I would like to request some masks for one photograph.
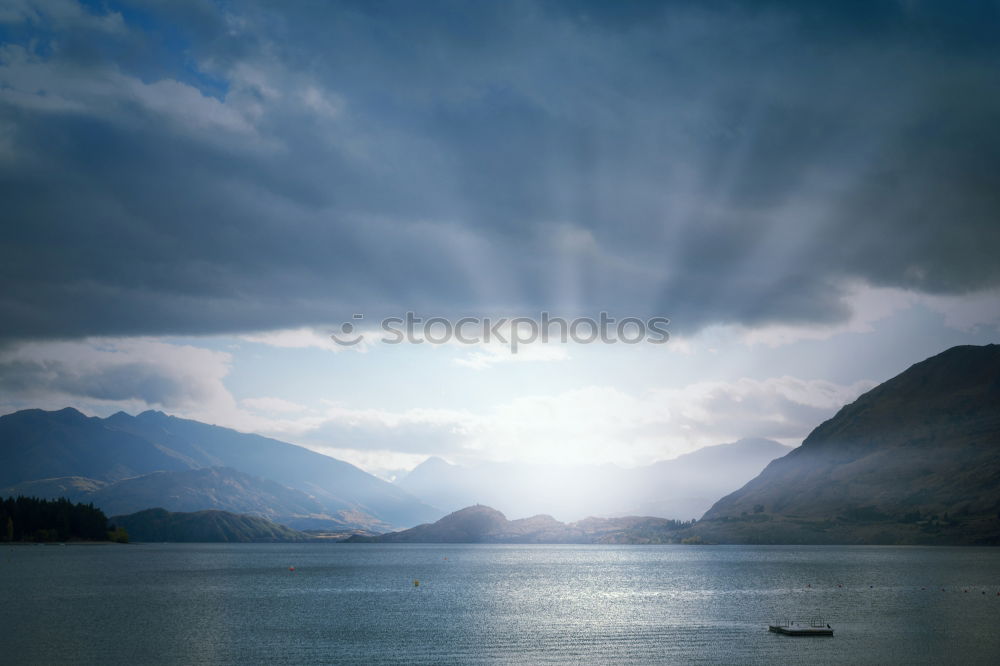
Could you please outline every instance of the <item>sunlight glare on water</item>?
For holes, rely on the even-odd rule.
[[[12,663],[273,663],[803,663],[991,663],[1000,652],[1000,551],[979,548],[414,545],[381,544],[327,545],[153,544],[121,546],[5,546],[0,574],[5,595],[1,616],[5,657]],[[766,632],[767,623],[780,618],[808,619],[819,615],[835,627],[835,638],[791,638]]]

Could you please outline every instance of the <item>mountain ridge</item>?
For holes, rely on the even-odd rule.
[[[127,530],[131,542],[220,542],[229,543],[298,542],[313,541],[312,537],[261,517],[216,510],[204,510],[193,512],[171,512],[161,508],[152,508],[130,514],[110,517],[109,523]]]
[[[14,488],[30,482],[40,489],[66,483],[72,492],[78,491],[67,478],[89,479],[85,483],[110,485],[160,472],[179,474],[196,469],[225,467],[305,493],[322,506],[322,513],[341,519],[346,526],[366,529],[413,525],[441,516],[441,512],[421,502],[406,492],[343,461],[279,440],[175,417],[149,410],[133,417],[121,411],[105,419],[89,417],[70,407],[55,411],[31,409],[0,416],[0,487]],[[203,509],[222,508],[209,502]]]
[[[572,523],[564,523],[544,514],[509,521],[502,512],[484,505],[473,505],[449,514],[435,522],[396,532],[373,536],[356,535],[346,539],[347,543],[533,543],[538,544],[579,543],[616,543],[620,544],[681,543],[687,523],[654,517],[588,518]]]
[[[721,498],[706,514],[698,529],[713,539],[763,542],[1000,543],[1000,345],[954,347],[918,363],[859,397],[814,429],[799,448],[769,464],[760,475],[735,492]]]

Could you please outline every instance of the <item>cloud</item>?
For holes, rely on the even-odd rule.
[[[288,437],[314,429],[326,419],[307,407],[286,399],[274,396],[250,397],[236,401],[225,382],[232,368],[233,358],[230,353],[184,344],[177,344],[149,338],[90,338],[76,341],[39,341],[9,345],[0,350],[0,414],[27,408],[59,409],[72,406],[86,413],[104,416],[119,410],[136,413],[150,409],[164,410],[172,414],[250,432],[259,432]]]
[[[312,419],[312,427],[299,433],[299,440],[313,447],[377,451],[381,450],[407,454],[422,454],[429,450],[460,450],[477,420],[475,414],[467,411],[414,408],[398,411],[370,408],[355,408],[339,405],[327,407]]]
[[[656,392],[654,399],[672,407],[672,423],[678,432],[685,433],[684,441],[692,450],[713,440],[724,441],[744,437],[765,437],[796,445],[815,427],[831,416],[841,407],[875,386],[877,382],[865,380],[843,385],[823,380],[807,380],[784,376],[762,380],[743,378],[728,382],[717,381],[696,383],[683,388]]]
[[[632,8],[524,2],[502,8],[479,3],[424,8],[245,4],[228,8],[187,4],[103,12],[72,3],[18,3],[6,9],[0,72],[0,194],[5,202],[1,314],[6,338],[148,335],[300,329],[344,321],[359,310],[374,318],[417,309],[426,315],[534,314],[543,309],[567,316],[610,310],[618,316],[668,315],[681,335],[715,324],[760,327],[844,325],[852,320],[851,290],[860,285],[950,298],[1000,286],[998,198],[1000,88],[995,76],[997,16],[986,6],[945,7],[927,2],[832,6],[771,1],[750,7],[679,2]]]
[[[296,348],[300,349],[315,348],[335,352],[347,350],[354,350],[358,351],[367,347],[367,343],[362,339],[354,346],[339,345],[331,339],[330,333],[316,329],[305,327],[303,328],[266,331],[247,334],[240,337],[246,341],[279,348]],[[353,339],[345,336],[345,340]]]
[[[940,315],[945,326],[955,330],[969,332],[981,327],[1000,331],[1000,289],[986,289],[968,293],[942,295],[921,293],[913,290],[890,287],[876,288],[860,284],[844,287],[843,301],[850,315],[842,321],[830,324],[799,323],[795,324],[769,324],[756,327],[744,326],[729,327],[739,340],[751,346],[758,345],[777,347],[804,340],[823,341],[845,333],[871,333],[877,323],[890,318],[895,314],[916,308],[924,308]]]
[[[7,407],[63,407],[67,405],[113,406],[131,410],[155,408],[177,411],[195,411],[226,410],[233,402],[222,380],[229,372],[231,357],[226,353],[185,345],[175,345],[149,339],[92,339],[83,341],[21,344],[0,351],[0,396]]]
[[[306,411],[306,407],[300,404],[280,398],[274,397],[259,397],[257,398],[245,398],[239,401],[240,405],[248,409],[260,412],[269,413],[297,413]]]
[[[74,0],[8,0],[0,10],[0,24],[15,24],[27,23],[39,27],[52,26],[60,29],[89,30],[108,33],[122,33],[126,29],[121,13],[109,11],[103,14],[96,14],[88,11],[79,3]]]
[[[842,321],[823,325],[806,323],[792,324],[772,324],[756,327],[739,327],[738,336],[749,345],[763,344],[772,347],[777,347],[802,340],[826,340],[843,333],[864,333],[871,332],[875,323],[914,306],[921,296],[912,291],[895,288],[874,288],[862,284],[844,287],[843,302],[850,315]]]
[[[929,308],[943,315],[946,325],[961,330],[969,331],[981,326],[987,327],[1000,333],[1000,289],[991,289],[968,294],[964,294],[960,297],[948,296],[926,296],[919,300]]]
[[[701,382],[674,389],[661,389],[638,395],[610,387],[593,386],[550,396],[524,396],[496,408],[482,420],[466,447],[480,456],[504,460],[527,460],[556,463],[567,460],[634,465],[670,458],[702,447],[747,437],[766,437],[797,445],[813,428],[874,383],[864,382],[844,387],[829,382],[782,377],[764,380],[742,379],[726,382]]]
[[[548,362],[569,360],[570,356],[565,344],[552,342],[548,343],[537,342],[532,344],[521,346],[516,353],[512,353],[509,345],[492,343],[476,345],[474,350],[455,360],[456,364],[477,370],[487,369],[497,364],[520,362]]]
[[[326,411],[314,428],[297,433],[298,441],[318,450],[334,451],[360,462],[359,452],[365,452],[367,463],[382,469],[398,469],[401,458],[392,457],[397,454],[418,462],[428,455],[438,455],[462,462],[483,460],[638,465],[669,458],[703,447],[748,437],[772,438],[796,446],[810,431],[863,392],[873,387],[875,382],[861,381],[848,385],[785,376],[760,380],[744,378],[728,382],[701,382],[674,389],[658,389],[638,395],[609,386],[591,386],[550,395],[525,395],[478,412],[451,410],[408,410],[397,412],[340,406]]]
[[[146,82],[137,77],[124,75],[113,66],[92,70],[68,63],[54,63],[21,46],[8,44],[0,52],[0,81],[3,85],[0,100],[10,107],[32,113],[66,113],[97,118],[104,122],[110,121],[128,130],[146,114],[154,121],[167,122],[183,132],[193,132],[198,139],[211,142],[216,139],[214,132],[232,132],[243,135],[254,134],[253,126],[239,109],[204,94],[195,87],[170,79]]]
[[[81,341],[23,343],[0,350],[0,413],[28,407],[55,409],[71,405],[89,413],[104,415],[122,409],[134,413],[155,407],[180,416],[273,436],[354,462],[385,475],[435,454],[466,462],[487,460],[510,461],[646,464],[700,448],[745,437],[768,437],[796,445],[809,431],[875,383],[867,380],[846,384],[784,376],[765,379],[738,378],[728,381],[707,381],[640,392],[599,384],[548,393],[522,391],[465,409],[421,408],[375,408],[341,402],[302,403],[277,395],[253,395],[236,400],[225,385],[233,360],[230,353],[148,339],[95,338]]]
[[[478,370],[490,368],[498,364],[517,362],[547,362],[568,360],[570,356],[565,344],[536,342],[520,345],[516,353],[512,352],[509,342],[511,338],[511,327],[509,323],[494,329],[507,343],[481,341],[483,327],[468,327],[462,332],[468,339],[480,340],[474,343],[462,343],[452,336],[440,343],[466,352],[453,360],[458,365]],[[347,342],[358,339],[356,344],[338,344],[331,337],[330,333],[319,329],[305,328],[255,332],[240,336],[242,340],[278,348],[312,348],[335,352],[346,351],[366,352],[379,349],[385,344],[397,344],[395,335],[390,335],[379,327],[357,326],[348,333],[344,333],[337,327],[330,327],[331,331]],[[424,341],[426,330],[421,323],[413,328],[414,339]],[[443,329],[431,330],[432,336],[444,336]],[[400,324],[393,323],[393,331],[404,331]],[[412,344],[408,341],[401,344]]]

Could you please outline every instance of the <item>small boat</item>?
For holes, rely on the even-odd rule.
[[[770,632],[793,636],[833,636],[834,631],[830,625],[823,620],[814,618],[807,622],[789,621],[784,621],[776,622],[767,626]]]

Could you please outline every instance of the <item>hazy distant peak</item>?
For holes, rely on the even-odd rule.
[[[408,472],[396,478],[393,483],[403,486],[407,484],[422,484],[429,483],[433,485],[440,483],[441,475],[449,475],[463,469],[459,466],[452,464],[437,456],[431,456]]]
[[[414,468],[414,470],[419,469],[452,468],[456,466],[437,456],[431,456]]]
[[[773,445],[784,446],[781,443],[771,439],[763,438],[742,438],[734,442],[720,445],[721,446],[740,446],[746,448],[769,448],[775,446]]]
[[[773,460],[787,454],[792,449],[772,440],[757,438],[747,438],[740,441],[706,448],[652,465],[626,469],[613,465],[560,465],[519,462],[485,462],[467,466],[450,464],[433,456],[394,482],[400,487],[444,511],[453,511],[479,501],[498,508],[517,518],[546,512],[562,520],[573,520],[589,515],[621,515],[633,513],[686,520],[700,516],[719,498],[741,487]]]
[[[752,438],[742,438],[737,441],[704,447],[697,451],[710,450],[717,450],[741,448],[742,449],[753,449],[758,450],[763,449],[790,448],[772,439],[764,438]]]
[[[786,446],[774,440],[762,438],[744,438],[734,442],[708,446],[696,450],[676,457],[672,459],[660,461],[653,465],[660,466],[683,464],[704,464],[709,461],[730,462],[735,458],[748,457],[758,458],[762,456],[773,459],[784,455],[791,451],[792,447]]]

